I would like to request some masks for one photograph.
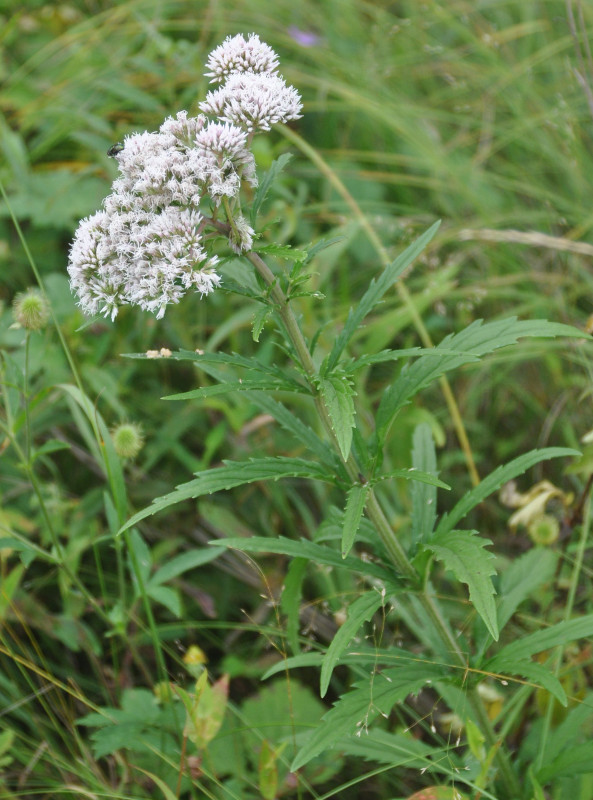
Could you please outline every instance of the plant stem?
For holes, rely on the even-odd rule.
[[[297,358],[307,377],[321,421],[337,453],[341,454],[327,407],[315,384],[318,373],[304,337],[287,299],[275,276],[258,254],[253,251],[245,254],[270,289],[270,295],[278,311],[287,335],[295,350]],[[365,508],[398,572],[414,584],[418,584],[419,576],[389,523],[372,488],[369,491]],[[481,699],[475,690],[469,696],[472,707],[489,747],[497,747],[497,761],[510,798],[519,797],[520,788],[506,752],[501,750]],[[466,670],[467,665],[466,658],[433,597],[425,591],[418,591],[418,597],[440,638],[459,666]],[[351,453],[347,460],[342,459],[348,474],[354,484],[359,482],[359,472],[354,458]]]

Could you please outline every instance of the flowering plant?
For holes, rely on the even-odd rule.
[[[222,86],[209,94],[200,107],[204,113],[192,118],[183,110],[163,122],[158,132],[128,135],[122,147],[114,148],[120,174],[113,184],[111,194],[104,200],[104,209],[81,221],[70,251],[69,272],[72,286],[85,313],[110,315],[113,321],[121,304],[137,305],[162,317],[168,304],[177,303],[190,287],[206,296],[221,283],[215,269],[219,259],[209,251],[209,240],[220,228],[220,206],[225,210],[229,246],[236,254],[251,249],[254,232],[240,212],[240,192],[243,182],[257,186],[254,157],[249,148],[255,131],[268,131],[273,124],[299,118],[302,105],[298,93],[277,74],[278,59],[272,49],[253,34],[246,39],[241,35],[229,38],[209,55],[207,75]],[[212,217],[202,214],[205,203],[211,203]],[[218,118],[208,121],[206,113]]]
[[[481,791],[489,778],[500,783],[503,798],[519,797],[519,770],[500,743],[484,702],[483,675],[521,676],[542,686],[564,705],[567,696],[558,678],[530,657],[567,640],[566,626],[555,626],[521,644],[497,646],[500,633],[525,595],[520,582],[537,569],[539,555],[528,554],[522,568],[502,590],[498,605],[492,576],[497,574],[488,541],[472,528],[460,531],[459,524],[480,503],[507,482],[544,459],[575,454],[565,447],[535,450],[497,468],[438,518],[437,489],[450,489],[438,476],[436,453],[430,426],[417,426],[409,469],[389,469],[384,450],[400,411],[416,394],[447,372],[527,336],[584,336],[580,330],[544,321],[477,321],[432,349],[390,350],[356,356],[347,354],[354,334],[439,230],[437,222],[374,279],[325,352],[312,353],[319,340],[317,330],[307,337],[291,305],[306,277],[300,269],[319,249],[266,248],[295,262],[291,274],[275,274],[255,249],[257,210],[278,166],[272,169],[253,201],[249,223],[242,209],[242,186],[257,187],[256,165],[251,147],[254,134],[301,116],[300,95],[277,72],[278,58],[255,34],[229,38],[209,55],[206,74],[218,85],[200,104],[201,115],[192,118],[184,110],[165,120],[158,132],[129,135],[115,154],[120,172],[102,210],[82,221],[71,248],[69,269],[71,284],[85,313],[116,316],[120,305],[136,304],[160,317],[191,288],[205,296],[219,286],[217,242],[223,234],[231,251],[251,263],[259,277],[259,300],[278,325],[282,341],[296,368],[285,373],[260,359],[219,353],[160,351],[163,357],[194,361],[222,385],[200,388],[167,399],[184,400],[240,390],[296,439],[307,454],[303,457],[272,456],[255,458],[196,473],[194,478],[134,515],[120,528],[123,534],[149,516],[180,501],[255,482],[297,477],[328,483],[342,499],[342,509],[324,521],[339,535],[297,542],[281,536],[227,539],[217,543],[247,552],[279,553],[300,559],[287,591],[285,605],[293,633],[298,625],[300,586],[308,563],[361,575],[358,593],[333,640],[322,654],[300,653],[297,635],[290,638],[294,656],[277,667],[319,666],[321,696],[326,695],[338,662],[355,665],[359,680],[337,702],[318,727],[301,740],[290,769],[297,771],[329,747],[356,753],[355,741],[377,716],[389,717],[394,706],[431,684],[467,693],[465,775],[456,780]],[[412,653],[397,647],[349,653],[349,644],[363,626],[385,607],[395,611],[417,637],[421,649]],[[354,381],[365,367],[414,358],[389,381],[376,407],[374,420],[357,419]],[[474,617],[463,633],[454,629],[431,583],[445,578],[434,570],[435,561],[467,587]],[[411,484],[411,524],[405,536],[399,535],[386,510],[390,482],[396,479]],[[270,395],[277,392],[308,399],[291,409]],[[434,771],[443,770],[438,759],[424,758]]]

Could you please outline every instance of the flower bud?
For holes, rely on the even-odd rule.
[[[123,423],[112,429],[112,437],[116,453],[123,459],[134,459],[143,447],[144,439],[140,426],[133,423]]]
[[[48,323],[50,316],[48,304],[46,299],[39,289],[31,288],[24,292],[17,294],[13,302],[13,312],[16,322],[23,328],[30,331],[37,331],[43,329]]]

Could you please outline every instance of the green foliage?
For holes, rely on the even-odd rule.
[[[171,4],[142,0],[99,9],[92,5],[9,2],[0,14],[0,180],[6,192],[0,210],[0,796],[75,795],[185,798],[357,797],[368,790],[384,797],[560,799],[592,796],[589,642],[593,635],[585,562],[590,530],[589,458],[567,465],[590,436],[591,259],[589,197],[593,166],[585,71],[580,60],[593,19],[587,3],[411,3],[275,3],[273,20],[265,3]],[[64,267],[75,223],[99,207],[117,168],[105,151],[131,131],[152,130],[182,107],[193,113],[208,87],[200,68],[210,48],[236,31],[255,31],[281,53],[282,73],[304,93],[305,114],[288,130],[253,138],[260,185],[241,204],[256,230],[255,249],[274,273],[274,287],[257,277],[247,258],[227,258],[219,241],[224,288],[207,299],[188,297],[159,322],[124,308],[114,324],[101,318],[84,322],[68,290]],[[534,547],[523,530],[507,531],[506,484],[518,478],[520,492],[546,479],[562,491],[546,507],[561,533],[549,547]],[[50,326],[30,333],[13,325],[11,302],[37,280],[52,312]],[[111,432],[131,420],[141,425],[146,444],[132,462],[118,455]],[[283,291],[312,356],[312,373],[290,338],[274,288]],[[447,391],[454,396],[469,443],[462,442]],[[230,700],[215,694],[232,665]],[[468,449],[483,479],[468,477]],[[476,681],[485,692],[476,714]],[[318,413],[325,403],[331,434]],[[205,662],[190,662],[197,645]],[[377,530],[377,507],[387,523]]]
[[[494,556],[484,549],[491,541],[480,539],[476,531],[447,531],[441,532],[437,531],[430,542],[425,545],[426,549],[435,554],[436,558],[444,563],[445,568],[451,571],[458,580],[468,585],[469,589],[470,599],[486,625],[492,637],[497,641],[499,637],[494,599],[494,588],[489,577],[496,573],[492,563]]]

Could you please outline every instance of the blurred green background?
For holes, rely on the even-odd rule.
[[[321,326],[320,351],[331,345],[334,327],[382,267],[373,232],[392,257],[436,219],[443,220],[438,236],[404,282],[433,342],[479,318],[547,318],[585,328],[593,310],[593,147],[593,67],[587,41],[593,21],[592,4],[557,0],[363,2],[359,0],[216,0],[46,3],[5,0],[0,9],[0,178],[39,270],[86,391],[109,427],[126,420],[141,424],[146,442],[138,458],[124,469],[133,508],[141,508],[200,468],[256,452],[290,452],[289,446],[243,398],[212,398],[198,405],[164,403],[160,398],[210,380],[183,363],[126,360],[121,355],[166,347],[259,354],[282,364],[284,357],[265,330],[257,346],[250,335],[256,304],[221,290],[203,300],[189,295],[160,321],[128,307],[115,320],[85,325],[69,290],[66,269],[69,243],[79,220],[99,208],[117,171],[106,149],[132,131],[155,130],[165,117],[184,108],[194,114],[209,85],[202,74],[208,52],[230,34],[255,32],[279,53],[282,74],[304,97],[304,116],[290,127],[314,149],[314,156],[280,129],[254,141],[260,171],[287,149],[294,155],[264,212],[265,238],[298,246],[336,236],[339,242],[316,257],[311,283],[326,299],[304,299],[298,309],[308,330]],[[548,341],[525,344],[454,374],[451,383],[481,475],[536,445],[576,445],[591,428],[591,364],[579,342]],[[39,444],[60,439],[67,447],[39,460],[41,491],[62,536],[73,569],[99,598],[111,597],[117,580],[104,512],[104,477],[94,458],[88,428],[76,406],[57,386],[72,381],[71,370],[53,328],[31,339],[30,362],[33,438]],[[63,683],[71,679],[96,702],[112,701],[122,687],[150,684],[156,674],[138,606],[132,618],[133,654],[117,656],[124,678],[116,678],[102,662],[108,648],[66,580],[36,561],[8,618],[0,692],[10,707],[37,687],[21,672],[17,657],[38,659]],[[250,629],[240,609],[247,608],[254,625],[274,624],[261,603],[258,571],[228,554],[193,587],[189,580],[175,588],[184,605],[160,607],[157,622],[172,665],[193,637],[207,653],[215,673],[226,667],[235,677],[235,700],[251,693],[271,654],[257,635],[238,636]],[[246,489],[238,500],[224,497],[200,505],[197,515],[183,507],[145,526],[154,563],[218,535],[239,533],[310,535],[334,498],[297,488],[282,495],[273,485],[263,497]],[[437,385],[402,415],[390,458],[394,466],[408,466],[412,430],[421,419],[430,421],[439,446],[441,477],[454,486],[450,504],[471,484],[442,393]],[[0,347],[6,355],[4,381],[9,385],[23,364],[23,332],[14,328],[10,307],[14,295],[36,281],[5,202],[0,207]],[[0,523],[48,547],[36,497],[10,447],[0,463]],[[409,308],[394,291],[355,339],[358,353],[421,343]],[[36,751],[39,726],[56,753],[71,746],[59,740],[60,715],[71,724],[72,748],[89,753],[73,732],[81,709],[68,702],[59,713],[39,703],[18,720],[22,764]],[[480,528],[510,555],[526,546],[506,533],[508,511],[492,500]],[[359,416],[368,420],[394,366],[381,365],[361,376]],[[345,586],[324,586],[320,576],[314,591],[332,597],[319,611],[319,639],[329,638]],[[563,475],[563,464],[555,463],[538,472],[576,494],[583,488],[580,474]],[[409,501],[398,489],[393,498],[392,522],[406,530]],[[54,761],[41,761],[39,782],[67,780]],[[276,562],[265,576],[273,591],[282,584],[284,566]],[[236,262],[227,266],[228,274],[248,267]]]

